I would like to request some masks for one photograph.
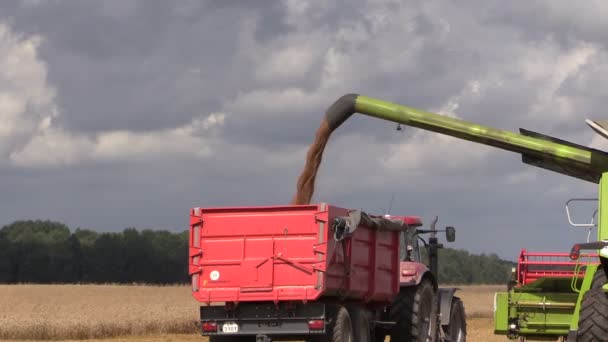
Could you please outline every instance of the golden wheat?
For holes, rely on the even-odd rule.
[[[84,285],[0,285],[0,339],[81,339],[110,337],[115,336],[172,333],[190,333],[196,331],[193,322],[197,319],[198,305],[190,295],[189,286],[170,286],[166,287],[152,286]]]
[[[197,332],[193,322],[197,320],[199,304],[192,297],[188,286],[99,285],[0,285],[0,340],[70,340],[116,338],[111,341],[174,341],[181,340],[206,342]],[[470,341],[482,341],[505,340],[492,335],[492,304],[494,292],[505,288],[497,286],[462,286],[457,295],[463,299],[467,311]]]
[[[467,318],[493,318],[494,293],[497,292],[506,291],[506,286],[494,285],[481,285],[459,286],[454,286],[461,289],[454,294],[464,301]]]

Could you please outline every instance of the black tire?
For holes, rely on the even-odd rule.
[[[601,288],[593,288],[589,290],[584,294],[579,317],[579,326],[577,334],[577,342],[588,342],[593,341],[597,342],[604,341],[608,341],[608,296],[604,293]]]
[[[450,323],[444,330],[446,337],[446,341],[453,342],[466,342],[466,337],[467,333],[466,326],[466,318],[464,306],[462,301],[457,297],[453,297],[451,305],[450,314]]]
[[[316,336],[311,339],[314,342],[354,342],[354,336],[353,327],[350,315],[348,311],[345,307],[340,306],[337,310],[337,312],[332,310],[328,312],[332,320],[332,324],[327,326],[325,335],[320,336]]]
[[[593,280],[591,285],[591,289],[602,288],[603,285],[607,282],[607,278],[604,270],[602,266],[600,264],[597,269],[594,275]]]
[[[369,316],[366,310],[356,307],[352,307],[348,309],[353,327],[353,334],[355,342],[371,342],[371,332],[370,325]]]
[[[354,340],[353,327],[352,323],[351,318],[348,311],[345,307],[341,307],[338,311],[336,317],[331,333],[332,334],[331,342],[353,342]]]
[[[402,289],[398,296],[391,305],[389,314],[390,320],[396,322],[396,324],[391,331],[391,342],[401,341],[426,342],[431,324],[430,320],[435,296],[434,288],[431,282],[427,280],[423,280],[418,286],[409,288]]]
[[[374,332],[374,342],[384,342],[386,338],[386,331],[382,329],[378,329],[377,327]]]

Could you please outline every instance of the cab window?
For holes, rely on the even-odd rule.
[[[403,261],[407,261],[420,262],[421,258],[420,255],[416,230],[412,228],[407,230],[400,233],[400,259]]]

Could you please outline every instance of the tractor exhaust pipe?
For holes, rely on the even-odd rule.
[[[309,149],[305,166],[298,180],[296,193],[291,204],[310,204],[314,190],[315,178],[322,159],[323,152],[331,134],[335,130],[354,113],[359,113],[385,120],[443,134],[478,143],[522,154],[522,162],[598,184],[602,174],[608,170],[608,153],[523,129],[518,133],[500,130],[441,115],[356,94],[346,94],[329,107],[316,134],[315,140]]]

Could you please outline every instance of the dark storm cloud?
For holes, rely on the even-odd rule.
[[[222,99],[236,92],[248,66],[233,58],[237,54],[239,29],[244,18],[267,12],[254,6],[209,6],[199,2],[138,1],[128,2],[67,2],[42,2],[37,6],[8,9],[2,13],[10,13],[16,28],[20,31],[43,34],[45,41],[41,48],[41,54],[49,66],[50,81],[60,90],[59,103],[63,109],[64,119],[70,128],[90,132],[115,129],[145,130],[182,125],[203,112],[218,110]],[[259,36],[269,35],[260,31]]]
[[[14,195],[3,198],[0,213],[7,224],[12,219],[36,217],[58,219],[73,225],[111,231],[128,226],[185,229],[188,207],[286,203],[293,193],[295,179],[304,160],[305,150],[327,106],[344,93],[356,92],[428,110],[441,111],[472,121],[511,130],[523,127],[589,144],[594,134],[581,123],[585,116],[602,115],[606,93],[602,84],[608,65],[603,36],[606,19],[597,1],[575,9],[563,2],[506,3],[497,1],[429,2],[378,2],[160,1],[42,1],[19,5],[15,2],[0,2],[0,22],[9,22],[15,34],[40,34],[44,39],[37,51],[48,72],[48,83],[55,89],[61,127],[57,148],[88,145],[82,152],[76,148],[67,167],[48,169],[44,165],[18,168],[2,166],[1,190]],[[567,229],[562,205],[568,197],[594,195],[594,187],[521,164],[519,155],[422,134],[412,127],[397,133],[394,124],[356,115],[337,131],[330,144],[320,174],[316,199],[377,212],[396,194],[393,214],[419,214],[427,221],[438,213],[444,223],[459,226],[458,247],[513,256],[520,247],[563,248],[585,234]],[[227,114],[216,132],[187,130],[195,121],[215,112]],[[180,141],[161,141],[158,145],[182,142],[184,153],[164,152],[149,141],[155,138]],[[124,132],[125,145],[112,146],[115,132]],[[124,159],[109,158],[121,149],[134,150]],[[152,155],[147,159],[135,158],[139,150]],[[197,157],[195,151],[207,148],[212,152]],[[521,246],[524,235],[529,245]]]

